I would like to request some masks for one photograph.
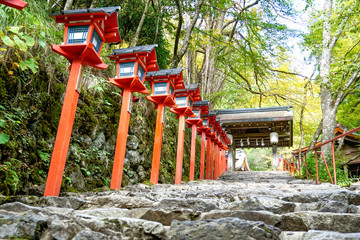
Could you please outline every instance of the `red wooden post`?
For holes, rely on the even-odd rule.
[[[309,180],[310,176],[308,169],[307,164],[306,152],[304,155],[304,162],[307,174],[307,177]]]
[[[21,0],[0,0],[0,4],[4,4],[5,5],[16,9],[21,10],[26,7],[28,3]]]
[[[316,170],[316,184],[318,185],[319,184],[319,180],[318,167],[317,155],[317,151],[315,148],[315,156]]]
[[[332,156],[333,170],[334,180],[334,184],[337,185],[337,181],[336,170],[335,155],[334,146],[334,141],[331,142],[332,152]]]
[[[300,159],[300,155],[298,155],[298,167],[299,177],[301,180],[301,168]]]
[[[150,180],[153,184],[157,184],[158,183],[159,171],[160,163],[161,151],[163,132],[163,128],[164,122],[163,124],[164,114],[164,108],[165,110],[164,104],[159,104],[157,107],[157,114],[155,132],[153,152],[152,161],[151,175]]]
[[[332,176],[331,176],[327,163],[324,155],[322,151],[321,150],[321,154],[325,165],[331,182],[333,184]]]
[[[224,162],[225,164],[223,157],[223,150],[219,145],[219,161],[220,169],[219,173],[218,178],[222,175],[225,169],[225,165]]]
[[[203,180],[204,178],[204,173],[205,157],[205,146],[206,136],[205,132],[202,132],[201,135],[201,151],[200,168],[200,180]]]
[[[223,148],[222,153],[222,157],[223,161],[222,159],[223,165],[223,169],[222,174],[227,171],[227,163],[225,154],[225,150]]]
[[[211,155],[211,141],[210,136],[207,136],[207,140],[206,155],[206,179],[210,179],[210,165],[211,159],[210,161]]]
[[[215,145],[215,154],[214,169],[214,178],[212,178],[216,180],[218,178],[219,174],[219,147],[217,143],[213,144]]]
[[[45,189],[44,196],[58,196],[60,191],[62,179],[66,161],[66,158],[70,141],[71,134],[76,111],[76,108],[80,92],[76,91],[76,86],[78,79],[82,77],[81,74],[81,70],[84,66],[81,65],[81,60],[77,59],[72,63],[66,91],[62,110],[52,156]]]
[[[55,19],[57,23],[65,23],[64,43],[60,45],[51,45],[53,51],[67,58],[71,65],[70,72],[58,129],[45,188],[44,196],[58,196],[60,191],[72,129],[81,86],[84,69],[86,65],[101,69],[105,69],[107,66],[102,60],[100,56],[101,49],[104,42],[120,42],[121,40],[118,30],[118,25],[117,12],[120,7],[107,7],[109,8],[93,9],[91,13],[82,11],[79,13],[72,11],[67,11],[60,13],[56,13],[49,15]],[[100,24],[102,28],[94,30]],[[98,37],[96,41],[93,41],[96,35]],[[105,16],[109,18],[105,23]]]
[[[213,180],[214,178],[214,164],[216,151],[215,150],[215,145],[214,141],[215,140],[211,141],[211,151],[210,166],[210,179]]]
[[[194,179],[195,165],[196,141],[196,126],[194,123],[192,126],[191,149],[190,166],[189,180],[193,181]]]
[[[125,156],[127,139],[129,124],[130,116],[130,112],[128,112],[129,105],[131,100],[131,93],[129,89],[125,89],[123,92],[123,99],[121,107],[121,111],[118,129],[117,139],[116,144],[114,161],[112,175],[110,188],[112,189],[119,190],[121,187],[122,178],[124,161]]]
[[[181,184],[182,175],[183,157],[183,147],[184,143],[185,127],[185,118],[184,114],[180,114],[179,117],[179,122],[177,150],[176,165],[175,184]]]

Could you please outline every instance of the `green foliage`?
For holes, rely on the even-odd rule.
[[[16,68],[20,68],[23,71],[29,69],[35,74],[38,68],[38,63],[28,50],[29,47],[33,47],[35,44],[34,38],[26,34],[22,31],[20,27],[7,27],[7,34],[0,30],[0,45],[6,46],[6,48],[1,48],[0,51],[4,52],[3,55],[6,56],[3,60],[10,62],[10,67],[9,72],[8,70],[9,75],[13,75]],[[10,54],[15,57],[9,57]],[[3,64],[8,65],[4,61]]]
[[[265,171],[272,170],[272,151],[269,147],[269,149],[245,149],[247,156],[249,166],[252,171]]]
[[[6,124],[6,121],[4,119],[0,119],[0,144],[4,144],[8,142],[10,138],[10,136],[6,134],[1,131],[1,128],[4,128]]]
[[[338,184],[342,186],[348,186],[352,183],[352,179],[348,177],[344,171],[339,163],[340,160],[336,160],[336,166],[337,184]],[[317,158],[318,164],[318,169],[319,181],[326,182],[331,182],[323,159],[319,153]],[[311,154],[307,154],[307,165],[308,171],[312,179],[316,180],[316,167],[315,154],[313,153],[309,153]],[[306,178],[307,175],[306,170],[305,164],[301,167],[301,172],[302,178]],[[331,163],[328,163],[329,170],[332,177],[333,178],[334,178],[333,173],[333,167]],[[331,157],[328,158],[331,159]]]
[[[12,158],[8,160],[10,161],[3,162],[3,163],[0,167],[0,176],[1,176],[3,180],[0,185],[0,193],[1,193],[5,195],[9,195],[10,193],[14,194],[17,192],[19,183],[20,181],[18,173],[23,165],[22,162],[14,158]]]

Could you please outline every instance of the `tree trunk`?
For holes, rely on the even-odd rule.
[[[131,43],[131,47],[135,47],[137,43],[141,29],[145,19],[149,4],[150,0],[146,0],[146,2],[145,7],[143,12],[142,17],[139,24],[134,37]]]
[[[157,19],[156,30],[154,40],[154,44],[156,43],[159,35],[159,30],[162,24],[161,25],[162,21],[161,23],[162,13],[162,1],[160,0],[158,2],[158,15]]]
[[[311,143],[310,142],[309,149],[312,149],[315,145],[319,137],[322,132],[322,128],[323,120],[321,120],[316,131],[315,130],[314,136]]]
[[[93,0],[90,6],[90,8],[94,8],[96,5],[98,1],[99,0]]]
[[[70,10],[73,4],[73,1],[75,0],[67,0],[64,7],[64,11]]]
[[[177,0],[175,1],[178,9],[178,13],[179,17],[178,24],[175,37],[174,48],[174,56],[176,56],[178,51],[178,47],[180,38],[181,30],[183,21],[183,17],[182,8],[181,0]]]
[[[335,129],[336,121],[336,114],[337,110],[332,98],[330,78],[330,68],[332,55],[331,36],[331,27],[332,5],[332,0],[324,0],[324,7],[325,15],[323,25],[323,32],[322,55],[320,61],[320,67],[321,89],[321,98],[322,118],[323,122],[322,127],[322,142],[324,142],[332,138],[333,138]],[[321,149],[325,155],[329,153],[331,148],[331,144],[325,144]]]
[[[198,0],[197,3],[196,7],[196,11],[192,19],[191,20],[189,27],[187,28],[183,42],[183,46],[181,48],[176,54],[174,53],[171,65],[171,68],[176,68],[188,49],[188,48],[190,44],[190,40],[191,34],[198,19],[200,12],[201,7],[203,4],[205,0]]]

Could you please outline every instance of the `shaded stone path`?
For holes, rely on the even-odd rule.
[[[0,234],[0,238],[59,239],[360,239],[360,186],[356,185],[346,188],[329,184],[316,185],[312,180],[296,180],[284,172],[228,172],[215,181],[195,181],[178,185],[161,184],[153,186],[141,184],[126,187],[120,191],[75,194],[69,192],[66,197],[51,197],[19,196],[11,198],[0,197]]]

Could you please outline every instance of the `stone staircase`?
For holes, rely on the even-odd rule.
[[[28,196],[0,197],[0,239],[18,238],[25,239],[204,239],[345,239],[360,239],[360,185],[355,184],[348,188],[327,184],[316,185],[312,180],[296,180],[284,172],[227,172],[217,180],[194,181],[180,185],[161,184],[153,186],[141,184],[129,186],[120,191],[112,191],[93,193],[68,193],[63,197],[44,197]]]

